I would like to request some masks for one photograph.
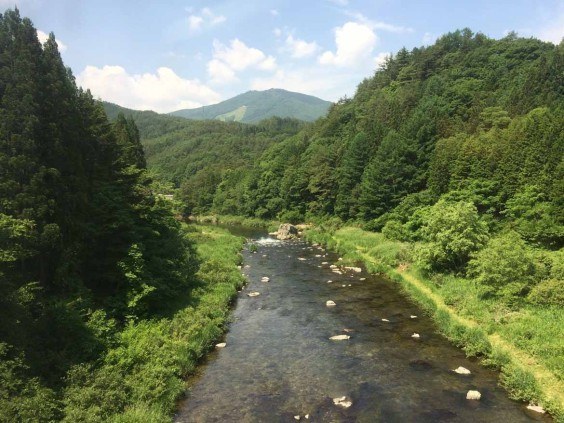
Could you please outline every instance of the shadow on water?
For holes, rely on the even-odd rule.
[[[482,367],[435,332],[433,322],[412,302],[400,293],[395,283],[370,275],[363,269],[361,273],[346,271],[341,275],[334,273],[329,266],[338,263],[338,255],[300,241],[278,241],[267,237],[263,231],[238,227],[234,233],[252,239],[259,251],[244,250],[244,272],[250,282],[239,296],[225,340],[228,346],[213,353],[194,378],[176,417],[176,422],[295,422],[295,416],[300,416],[301,421],[342,422],[505,422],[550,421],[550,417],[528,414],[523,404],[510,400],[497,384],[498,374]],[[346,395],[353,405],[347,409],[335,405],[332,399]],[[481,391],[481,401],[466,400],[466,392],[472,389]],[[471,375],[458,375],[451,370],[461,366],[470,369]],[[332,341],[330,336],[349,334],[350,340]],[[260,291],[260,296],[252,298],[246,295],[251,291]],[[326,307],[326,300],[333,300],[337,306]],[[270,282],[260,282],[263,276],[269,276]],[[413,333],[421,334],[419,339],[412,338]]]

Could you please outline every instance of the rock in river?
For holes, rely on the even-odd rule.
[[[224,342],[220,343],[219,343],[214,346],[217,348],[222,348],[226,347],[226,343]]]
[[[460,366],[454,370],[453,371],[458,374],[467,375],[471,374],[471,371],[461,366]]]
[[[326,302],[326,306],[330,307],[332,306],[336,306],[336,303],[334,301],[330,300],[329,300],[327,301]]]
[[[275,235],[278,239],[283,240],[293,239],[298,237],[298,230],[294,225],[287,223],[286,224],[282,224],[280,225],[278,230],[275,234]]]
[[[350,336],[348,335],[336,335],[329,338],[331,340],[338,340],[336,341],[342,340],[346,340],[350,339]]]
[[[470,390],[467,392],[466,399],[469,400],[480,400],[481,396],[481,393],[478,391],[474,390]]]
[[[348,408],[352,405],[352,401],[345,396],[337,398],[335,398],[333,399],[333,403],[338,406],[345,408]]]
[[[260,293],[256,291],[253,291],[247,294],[250,297],[256,297],[260,295]]]

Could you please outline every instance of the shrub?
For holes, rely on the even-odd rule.
[[[509,299],[524,294],[531,287],[535,280],[536,274],[534,255],[529,250],[517,232],[510,231],[491,239],[485,248],[474,254],[472,259],[469,263],[468,270],[469,275],[475,278],[477,282],[489,288],[489,292]]]
[[[552,305],[562,307],[564,307],[564,281],[556,279],[548,279],[541,282],[534,287],[528,295],[528,299],[531,303],[539,305]]]
[[[297,210],[292,210],[288,211],[284,211],[278,215],[278,219],[282,222],[288,222],[292,224],[298,224],[304,221],[304,215]]]
[[[481,248],[488,240],[487,226],[480,218],[474,205],[466,202],[450,203],[440,199],[436,204],[428,209],[423,217],[424,223],[420,231],[422,238],[427,242],[418,247],[417,256],[419,264],[426,270],[450,270],[459,271],[463,270],[473,252]]]

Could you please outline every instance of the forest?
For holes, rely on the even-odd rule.
[[[36,27],[16,10],[0,14],[0,421],[167,421],[184,386],[183,379],[224,328],[231,300],[244,281],[236,267],[243,241],[218,230],[205,234],[182,221],[190,215],[232,215],[293,222],[312,222],[332,233],[345,225],[361,229],[394,247],[402,246],[394,260],[412,263],[438,287],[469,286],[483,304],[502,305],[504,312],[541,313],[563,323],[564,286],[564,42],[557,45],[511,34],[498,40],[464,29],[444,35],[431,46],[398,51],[358,87],[355,95],[332,104],[327,116],[310,124],[287,118],[271,118],[255,124],[190,120],[148,112],[130,111],[95,99],[80,87],[62,61],[53,33],[43,45],[38,41]],[[515,342],[539,359],[561,383],[564,376],[562,335],[551,326],[552,341],[546,343],[532,331],[517,334]],[[174,202],[162,197],[174,193]]]

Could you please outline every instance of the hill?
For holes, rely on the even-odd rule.
[[[313,96],[288,91],[281,89],[270,89],[265,91],[249,91],[217,104],[194,109],[183,109],[171,113],[169,115],[198,120],[211,119],[249,123],[257,122],[273,116],[294,118],[306,121],[313,121],[325,115],[330,107],[331,103]]]

